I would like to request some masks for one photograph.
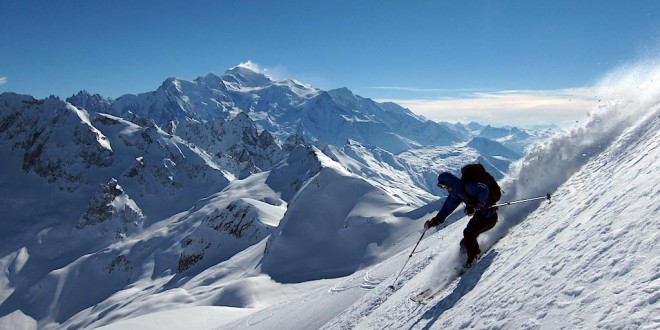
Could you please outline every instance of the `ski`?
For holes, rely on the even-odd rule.
[[[434,292],[429,288],[430,289],[425,289],[425,290],[417,294],[410,297],[410,300],[415,301],[413,302],[421,303]]]
[[[446,284],[442,285],[438,289],[428,288],[421,292],[410,297],[410,300],[416,302],[420,304],[427,304],[435,298],[442,295],[442,294],[456,286],[464,274],[469,270],[475,267],[476,263],[482,258],[479,257],[485,254],[481,254],[470,267],[466,268],[465,267],[461,268],[458,274]]]
[[[457,284],[464,272],[463,270],[457,277],[453,279],[448,283],[436,289],[429,288],[417,294],[410,297],[410,300],[417,303],[425,305],[427,304],[435,298],[442,295],[443,293],[452,288]]]

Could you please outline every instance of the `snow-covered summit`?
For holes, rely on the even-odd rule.
[[[423,145],[448,145],[465,139],[466,135],[446,124],[433,122],[414,114],[409,110],[392,103],[380,103],[354,94],[346,88],[324,91],[291,79],[275,80],[243,64],[229,70],[222,76],[208,74],[192,81],[176,78],[166,79],[156,91],[135,95],[129,94],[116,98],[107,110],[110,114],[126,117],[129,113],[152,120],[161,126],[169,121],[191,119],[203,122],[230,118],[243,111],[261,128],[269,131],[275,137],[282,140],[291,133],[298,131],[312,140],[327,144],[338,144],[349,139],[363,143],[377,145],[396,153]],[[89,104],[72,97],[72,102],[83,108]]]
[[[3,92],[0,96],[0,138],[0,147],[7,158],[7,165],[16,157],[22,158],[22,169],[28,173],[32,172],[52,183],[56,182],[61,189],[73,191],[90,179],[82,175],[84,171],[109,167],[113,162],[113,150],[109,139],[91,123],[89,114],[86,110],[77,108],[66,102],[53,98],[38,100],[28,96]],[[6,173],[13,173],[8,167]]]
[[[113,101],[111,98],[105,98],[98,94],[91,94],[84,90],[66,99],[66,101],[76,106],[89,111],[97,112],[106,113]]]
[[[250,88],[263,87],[273,83],[274,81],[267,76],[263,74],[254,71],[246,67],[242,66],[237,66],[227,71],[226,71],[222,78],[222,80],[235,89],[240,90],[244,88]]]

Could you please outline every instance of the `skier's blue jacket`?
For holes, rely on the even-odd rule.
[[[484,218],[490,218],[496,215],[496,208],[489,208],[485,210],[479,210],[486,206],[489,194],[489,190],[487,184],[476,182],[466,182],[464,186],[459,178],[448,172],[442,172],[438,178],[438,183],[453,188],[446,199],[436,218],[442,222],[464,201],[467,205],[473,207],[478,211],[474,212]]]

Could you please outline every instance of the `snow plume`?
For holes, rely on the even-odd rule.
[[[245,62],[241,62],[238,66],[239,67],[245,68],[253,71],[259,73],[264,73],[262,68],[256,63],[250,60],[249,60]]]
[[[248,61],[240,63],[237,67],[245,68],[250,70],[264,75],[271,79],[278,81],[281,80],[289,79],[292,75],[287,68],[282,65],[278,65],[265,67],[258,64],[250,60],[246,60]]]
[[[2,85],[6,83],[8,79],[6,78],[8,77],[4,77],[0,76],[0,85]]]
[[[620,68],[605,76],[597,87],[599,94],[599,106],[591,111],[585,123],[570,130],[558,133],[544,145],[530,148],[525,157],[513,165],[507,178],[501,184],[504,194],[501,200],[503,202],[544,195],[548,193],[552,193],[594,156],[606,149],[610,144],[628,128],[637,121],[656,112],[660,104],[660,61],[650,61]],[[485,235],[489,246],[494,241],[505,234],[507,230],[524,220],[526,216],[537,208],[541,202],[531,202],[514,206],[501,208],[499,213],[502,221],[490,235]]]

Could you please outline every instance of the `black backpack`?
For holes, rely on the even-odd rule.
[[[495,204],[501,198],[502,194],[501,189],[492,175],[486,171],[482,164],[478,163],[473,164],[468,164],[461,168],[461,183],[465,192],[465,186],[467,182],[477,182],[481,183],[486,184],[489,190],[489,194],[488,199],[486,206],[490,206]]]

